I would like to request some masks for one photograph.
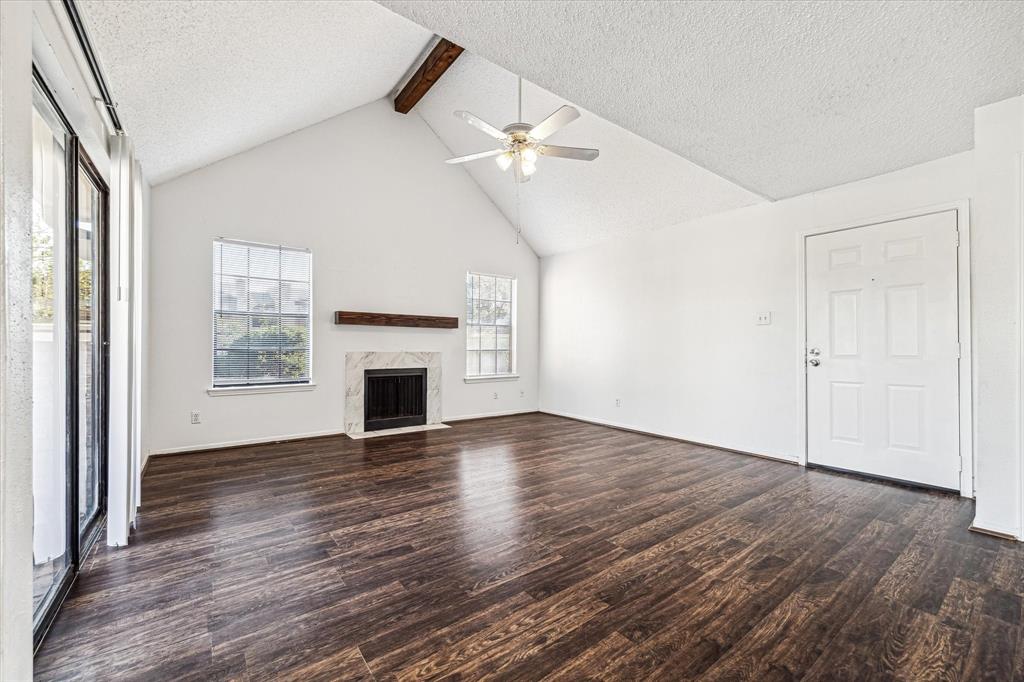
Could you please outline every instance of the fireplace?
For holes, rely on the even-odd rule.
[[[396,369],[426,371],[426,421],[418,425],[430,426],[441,423],[441,398],[442,358],[440,352],[416,351],[350,351],[345,353],[345,392],[344,415],[345,433],[354,436],[365,433],[364,424],[366,413],[366,374],[377,370]]]
[[[427,424],[427,368],[390,369],[364,369],[364,431],[369,431]]]

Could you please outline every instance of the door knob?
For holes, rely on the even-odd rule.
[[[816,358],[813,358],[808,361],[811,366],[816,367],[820,365],[820,361]]]

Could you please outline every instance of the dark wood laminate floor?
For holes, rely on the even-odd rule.
[[[969,533],[973,504],[954,496],[917,491],[538,414],[459,423],[453,429],[358,441],[343,437],[153,459],[145,478],[140,526],[128,549],[99,549],[90,559],[35,663],[38,679],[506,679],[749,679],[753,680],[982,679],[1005,680],[1024,677],[1024,643],[1021,636],[1024,552],[1018,544]]]

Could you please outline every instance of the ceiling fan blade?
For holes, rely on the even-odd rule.
[[[568,105],[564,105],[534,127],[529,131],[528,135],[536,140],[541,140],[549,136],[566,125],[579,118],[580,114],[576,108]]]
[[[479,159],[497,156],[501,154],[505,153],[506,149],[498,149],[447,159],[445,163],[452,164],[459,164]]]
[[[474,127],[496,139],[502,140],[506,139],[507,135],[497,128],[487,123],[469,112],[460,110],[454,112],[454,115]]]
[[[541,145],[536,148],[539,155],[579,160],[591,161],[599,157],[599,150],[595,149],[571,147],[548,145]]]

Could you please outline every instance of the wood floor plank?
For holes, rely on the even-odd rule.
[[[35,660],[38,680],[550,679],[565,680],[713,679],[717,680],[1024,679],[1024,546],[967,532],[974,504],[957,496],[922,491],[539,414],[460,422],[449,429],[364,440],[330,437],[152,459],[143,484],[143,508],[129,547],[114,550],[98,543]]]
[[[600,680],[605,679],[606,672],[613,662],[635,647],[634,643],[614,631],[595,645],[586,649],[583,653],[560,666],[557,672],[542,679],[552,682],[577,682],[583,680]]]

